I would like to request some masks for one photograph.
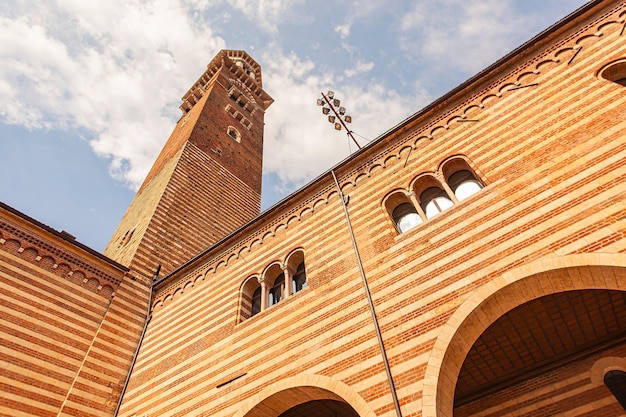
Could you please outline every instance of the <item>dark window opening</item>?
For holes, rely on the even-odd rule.
[[[232,126],[229,126],[227,130],[227,134],[234,140],[238,142],[242,141],[241,140],[241,135],[237,129]]]
[[[261,311],[261,287],[258,287],[254,292],[252,297],[251,316],[253,316],[257,314]]]
[[[622,86],[626,86],[626,59],[622,59],[618,61],[610,64],[600,71],[599,76],[607,80],[618,84]]]
[[[294,294],[307,287],[306,275],[304,262],[301,262],[298,266],[296,271],[292,279],[292,292]]]
[[[283,296],[283,292],[285,280],[284,277],[284,273],[281,273],[276,279],[272,288],[269,292],[269,306],[275,305],[282,300]]]

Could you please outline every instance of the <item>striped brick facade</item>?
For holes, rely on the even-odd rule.
[[[146,287],[131,280],[126,268],[75,242],[71,236],[50,229],[2,204],[0,208],[0,284],[2,294],[0,306],[0,416],[100,416],[113,415],[145,320],[148,291]]]
[[[625,3],[617,1],[593,2],[384,135],[379,140],[156,283],[151,321],[121,407],[121,416],[290,416],[310,404],[306,415],[322,415],[315,404],[345,403],[351,411],[338,415],[379,416],[468,416],[591,416],[626,415],[601,378],[609,369],[624,369],[625,337],[626,243],[624,236],[626,157],[626,89],[597,75],[604,66],[626,57]],[[389,215],[396,195],[414,202],[425,184],[444,183],[458,165],[472,171],[485,188],[401,235]],[[283,267],[293,253],[304,253],[308,287],[275,304],[249,318],[250,285],[272,287],[272,269]],[[375,326],[379,326],[391,378],[387,374]],[[369,307],[358,258],[371,295],[375,319]],[[348,224],[342,202],[347,201]]]
[[[615,64],[626,59],[626,2],[597,0],[590,3],[380,137],[379,139],[257,217],[261,159],[262,112],[272,101],[261,89],[260,68],[243,51],[223,51],[183,99],[183,115],[105,252],[113,262],[8,209],[1,211],[0,276],[4,284],[1,308],[2,390],[0,415],[113,416],[120,395],[119,417],[178,416],[283,417],[301,416],[374,417],[626,416],[626,411],[605,382],[610,372],[626,373],[626,93],[624,84],[625,68]],[[432,217],[421,200],[433,186],[449,197],[451,206]],[[454,174],[467,171],[482,188],[467,198],[455,196]],[[405,203],[422,222],[401,234],[393,211]],[[307,285],[290,286],[303,262]],[[274,291],[283,275],[289,286],[278,303]],[[165,272],[149,287],[157,264]],[[233,73],[249,87],[233,82]],[[216,195],[227,204],[217,208]],[[253,112],[253,98],[260,108]]]

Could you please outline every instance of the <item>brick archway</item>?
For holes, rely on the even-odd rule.
[[[308,401],[323,400],[334,400],[344,402],[352,407],[360,417],[375,417],[376,415],[363,398],[345,383],[320,375],[298,375],[280,381],[265,388],[257,394],[245,401],[242,407],[233,417],[277,417],[284,411]]]
[[[454,395],[457,379],[465,358],[474,343],[486,329],[500,317],[512,309],[536,298],[565,291],[592,289],[621,290],[626,292],[626,254],[581,254],[540,260],[507,272],[476,291],[459,307],[444,326],[436,342],[430,357],[424,378],[423,393],[423,417],[453,417]]]

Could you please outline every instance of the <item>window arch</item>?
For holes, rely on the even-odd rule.
[[[261,311],[261,305],[262,289],[256,274],[247,278],[244,282],[241,289],[240,308],[240,322],[257,314]]]
[[[437,173],[431,172],[422,173],[413,179],[408,192],[402,189],[394,191],[386,196],[383,201],[383,205],[399,233],[403,233],[415,227],[481,190],[484,184],[464,156],[458,155],[443,161]]]
[[[619,84],[626,87],[626,57],[621,59],[607,65],[600,70],[598,74],[600,77],[612,82]]]
[[[261,275],[252,275],[245,280],[241,288],[239,322],[243,321],[280,302],[292,295],[308,287],[304,256],[304,252],[301,248],[292,252],[287,258],[286,262],[282,264],[276,261],[269,265]]]
[[[251,312],[250,317],[251,317],[257,314],[261,311],[261,301],[262,293],[261,288],[259,285],[254,292],[252,296],[251,303]]]
[[[399,232],[403,233],[422,223],[422,220],[414,206],[410,203],[405,202],[400,204],[393,210],[392,215],[393,220]]]
[[[307,288],[308,284],[307,285],[305,266],[303,260],[298,266],[294,275],[292,279],[292,293],[297,293],[303,289]]]
[[[285,280],[284,273],[281,273],[275,280],[273,285],[269,292],[269,306],[273,306],[282,300],[284,296]]]
[[[421,193],[419,199],[420,205],[426,216],[426,218],[431,218],[436,215],[453,206],[453,202],[442,188],[435,186],[428,188]]]
[[[264,274],[263,279],[267,289],[267,295],[268,307],[275,305],[284,299],[285,283],[285,275],[279,264],[275,263],[268,268]]]
[[[285,269],[290,277],[288,286],[289,292],[286,296],[296,293],[308,287],[304,257],[304,253],[302,249],[298,249],[289,255],[285,263]]]
[[[481,190],[484,186],[467,161],[462,157],[458,156],[447,160],[442,165],[441,171],[447,184],[458,201],[461,201],[476,193]]]
[[[241,135],[239,131],[234,127],[232,126],[228,126],[227,131],[228,135],[234,140],[237,142],[241,142]]]
[[[482,185],[469,170],[460,170],[452,174],[448,180],[449,186],[459,201],[461,201],[479,191],[484,187]]]
[[[438,177],[431,173],[427,173],[417,177],[413,184],[412,188],[417,198],[417,203],[424,216],[425,219],[429,219],[450,207],[456,202],[447,185]]]
[[[393,193],[384,199],[384,205],[389,216],[393,222],[396,228],[399,233],[404,233],[423,222],[423,218],[419,213],[409,197],[404,190],[400,190]]]
[[[619,370],[612,370],[607,372],[604,376],[604,384],[610,391],[622,407],[626,410],[626,372]]]

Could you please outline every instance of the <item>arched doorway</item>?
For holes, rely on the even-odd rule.
[[[280,417],[359,417],[355,410],[348,404],[342,401],[332,400],[316,400],[303,403],[292,408],[280,414]]]
[[[324,416],[339,417],[375,417],[375,413],[360,395],[343,382],[319,375],[304,374],[287,378],[268,386],[260,392],[246,401],[238,413],[233,417],[320,417]]]
[[[626,356],[626,292],[614,290],[596,290],[567,291],[543,296],[525,303],[507,312],[488,327],[473,344],[464,361],[458,376],[454,398],[454,417],[467,417],[485,414],[485,410],[491,410],[491,414],[499,416],[516,415],[595,415],[600,416],[623,415],[626,410],[613,398],[608,390],[593,384],[589,376],[594,362],[606,355]],[[594,414],[589,414],[589,403],[594,403]]]
[[[498,384],[529,381],[530,372],[546,371],[550,363],[583,365],[577,358],[591,355],[593,351],[613,348],[611,339],[618,339],[623,349],[621,324],[617,328],[607,325],[611,320],[603,309],[592,313],[594,303],[607,303],[612,306],[623,303],[623,294],[626,290],[626,256],[622,254],[586,254],[544,259],[510,271],[478,289],[463,302],[443,327],[430,355],[423,387],[423,417],[449,417],[460,415],[460,407],[476,401],[481,394],[490,395]],[[487,375],[490,371],[478,357],[491,355],[485,351],[487,345],[508,343],[515,346],[520,342],[506,339],[506,327],[534,314],[537,303],[547,303],[545,308],[563,310],[563,314],[581,313],[566,323],[559,323],[554,315],[541,319],[532,332],[527,332],[523,338],[536,338],[540,346],[547,346],[563,334],[548,329],[547,322],[555,320],[552,329],[582,327],[586,333],[576,333],[579,342],[562,345],[561,351],[537,356],[537,348],[516,346],[536,356],[526,354],[523,360],[518,360],[519,368],[511,367],[511,374],[502,373]],[[572,406],[584,405],[591,414],[579,414],[588,416],[608,414],[593,414],[596,406],[605,407],[605,402],[593,403],[593,398],[605,397],[601,387],[587,396],[570,396]],[[529,394],[517,398],[517,404],[508,403],[514,415],[524,415],[517,412],[520,404],[541,396],[546,401],[535,409],[554,401],[548,391],[529,393],[528,387],[519,387],[518,393]],[[575,381],[582,386],[590,380],[588,367],[584,376],[581,370],[576,377],[564,380],[553,374],[552,388],[562,389],[564,383]],[[472,352],[476,367],[486,375],[473,374],[477,379],[472,382],[471,364],[465,362],[473,348],[478,354]],[[573,305],[568,313],[561,307],[571,301],[572,295],[587,301]],[[495,407],[479,414],[483,416],[502,416],[507,414]],[[622,310],[611,313],[620,323],[626,322],[625,314]],[[576,411],[563,414],[544,408],[544,415],[578,415]],[[491,327],[500,317],[506,317],[503,321]],[[608,327],[601,333],[596,326],[604,326]],[[457,395],[457,381],[463,384]],[[571,320],[580,321],[572,327]],[[499,360],[492,354],[490,361]],[[535,300],[540,300],[533,304],[524,305]],[[585,367],[594,365],[591,360]]]

